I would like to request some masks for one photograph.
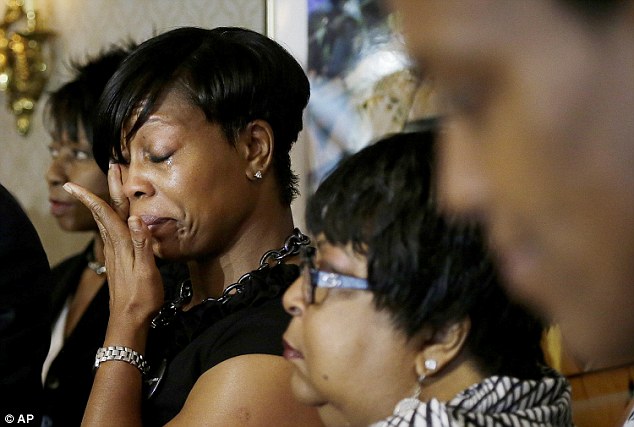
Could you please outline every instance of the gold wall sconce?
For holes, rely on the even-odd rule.
[[[34,4],[34,0],[7,0],[5,14],[0,26],[0,91],[6,92],[8,108],[15,114],[17,131],[22,135],[26,135],[30,128],[32,115],[37,101],[40,97],[48,80],[48,68],[45,58],[44,44],[53,34],[42,29],[42,25]]]

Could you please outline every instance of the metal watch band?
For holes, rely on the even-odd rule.
[[[94,364],[96,370],[102,362],[111,361],[124,361],[138,368],[143,375],[147,374],[149,370],[149,365],[141,354],[128,347],[122,346],[109,346],[99,348],[97,351]]]

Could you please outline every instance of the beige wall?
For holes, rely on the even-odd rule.
[[[261,32],[265,30],[265,0],[51,0],[36,0],[36,4],[44,9],[47,26],[56,33],[53,45],[55,57],[52,63],[52,72],[49,89],[54,88],[67,79],[68,73],[64,66],[70,58],[81,59],[87,54],[94,54],[103,47],[127,39],[141,41],[156,33],[178,26],[189,25],[208,27],[227,25],[244,26]],[[90,236],[62,232],[48,213],[47,190],[43,177],[48,163],[47,146],[49,139],[42,125],[42,102],[38,105],[31,131],[27,137],[19,136],[14,127],[13,118],[5,108],[6,96],[0,93],[0,182],[18,198],[34,223],[41,237],[50,262],[54,264],[83,246]],[[296,169],[301,170],[301,165],[296,165]]]

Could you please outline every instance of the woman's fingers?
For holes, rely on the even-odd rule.
[[[90,210],[98,226],[102,239],[104,242],[106,251],[111,247],[115,249],[124,245],[126,241],[129,241],[129,233],[127,225],[123,222],[119,216],[108,203],[84,188],[76,184],[68,182],[63,185],[64,189],[76,198]]]
[[[163,288],[159,271],[155,263],[154,255],[152,249],[152,242],[151,233],[146,224],[138,216],[131,216],[128,220],[128,226],[134,252],[134,267],[136,276],[143,285],[139,287],[138,291],[141,297],[144,302],[143,306],[148,309],[148,319],[155,315],[163,302]],[[137,314],[142,314],[141,310],[137,308]]]
[[[110,292],[111,314],[116,313],[126,319],[134,319],[140,323],[147,323],[147,319],[158,310],[163,301],[163,289],[160,274],[156,265],[152,249],[152,240],[150,231],[137,215],[124,222],[110,205],[82,187],[72,183],[66,183],[63,188],[90,209],[99,227],[104,243],[104,247]]]
[[[121,219],[126,220],[129,215],[129,202],[123,191],[123,184],[120,164],[112,163],[109,165],[108,176],[108,184],[113,208],[117,213]]]
[[[152,267],[155,263],[152,248],[151,234],[148,228],[139,217],[133,216],[128,219],[128,225],[134,249],[135,258],[135,264],[143,266],[151,265]]]

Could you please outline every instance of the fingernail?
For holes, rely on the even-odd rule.
[[[111,169],[114,163],[115,162],[111,159],[110,158],[108,165],[108,169]]]
[[[64,190],[71,194],[73,194],[72,186],[68,183],[64,183],[63,186]]]
[[[128,222],[129,228],[133,231],[140,231],[142,228],[141,221],[139,217],[135,216],[132,216],[128,218]]]

